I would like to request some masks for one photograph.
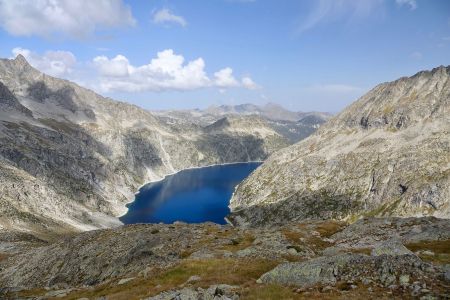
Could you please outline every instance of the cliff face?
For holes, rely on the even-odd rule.
[[[287,140],[270,128],[264,120],[258,119],[251,122],[236,117],[225,126],[212,130],[195,125],[190,126],[165,123],[148,112],[135,106],[105,98],[70,82],[48,76],[31,67],[21,55],[14,60],[0,60],[0,228],[37,231],[72,231],[114,226],[120,224],[114,217],[126,212],[125,203],[134,199],[133,194],[140,185],[188,167],[224,163],[266,159],[269,153],[288,145]]]
[[[314,134],[305,140],[275,153],[259,168],[237,188],[230,205],[232,212],[230,218],[235,224],[249,225],[270,224],[312,218],[354,219],[360,216],[412,216],[431,215],[449,218],[450,212],[450,67],[440,67],[432,70],[420,72],[413,76],[382,84],[377,86],[323,126]]]

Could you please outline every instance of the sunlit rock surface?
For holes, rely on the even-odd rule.
[[[330,218],[354,220],[361,216],[422,216],[427,215],[449,218],[450,213],[450,67],[441,66],[430,71],[422,71],[411,77],[406,77],[377,86],[324,125],[314,134],[301,142],[272,154],[269,159],[248,178],[239,185],[231,201],[232,213],[230,219],[237,225],[265,225],[312,218],[326,219]]]

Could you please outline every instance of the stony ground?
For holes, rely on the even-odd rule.
[[[21,233],[0,233],[0,298],[5,299],[87,299],[315,299],[396,299],[445,299],[450,297],[450,221],[430,217],[399,219],[395,218],[363,219],[351,225],[335,221],[308,221],[290,224],[279,227],[244,229],[207,223],[197,225],[180,223],[168,225],[159,224],[133,225],[112,229],[92,231],[70,236],[36,237]]]

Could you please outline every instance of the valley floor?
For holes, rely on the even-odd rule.
[[[119,228],[93,231],[67,236],[37,238],[23,233],[2,232],[0,239],[0,299],[97,299],[103,297],[110,299],[347,299],[389,299],[398,298],[443,299],[450,296],[450,220],[430,218],[364,218],[350,225],[335,221],[307,221],[278,227],[245,229],[211,223],[195,224],[175,223],[170,225],[158,224],[146,224],[123,226]]]

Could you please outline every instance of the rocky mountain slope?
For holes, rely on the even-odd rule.
[[[450,67],[441,66],[430,71],[422,71],[411,77],[406,77],[377,86],[323,126],[314,134],[301,142],[275,153],[248,178],[239,185],[231,201],[232,213],[230,218],[235,224],[248,225],[283,223],[289,221],[316,218],[325,219],[329,218],[354,220],[361,216],[417,216],[430,215],[448,218],[450,214]]]
[[[46,75],[31,67],[20,54],[15,60],[0,59],[0,228],[27,230],[38,232],[83,230],[114,226],[120,224],[115,217],[126,212],[125,203],[133,199],[133,194],[140,185],[188,167],[234,162],[263,160],[272,152],[288,145],[288,141],[274,130],[263,120],[257,117],[230,117],[209,126],[167,124],[146,111],[135,106],[107,99],[73,83]]]
[[[194,123],[201,126],[205,126],[226,117],[247,116],[256,116],[265,120],[270,127],[281,135],[287,138],[293,143],[300,141],[313,133],[324,123],[331,117],[331,114],[320,112],[295,112],[284,109],[281,105],[269,103],[263,106],[260,106],[252,104],[230,105],[212,106],[203,110],[198,109],[186,110],[179,110],[157,111],[152,112],[162,121],[172,124]]]

